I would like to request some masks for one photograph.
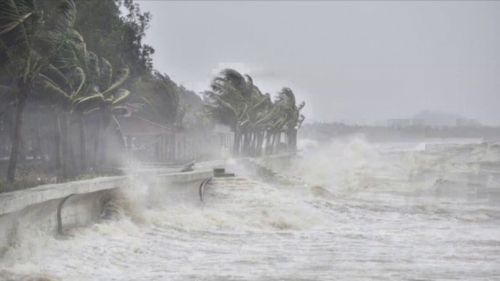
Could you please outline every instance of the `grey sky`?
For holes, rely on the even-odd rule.
[[[308,2],[304,1],[276,2],[256,1],[244,2],[140,1],[142,9],[151,11],[153,19],[146,41],[157,49],[154,58],[155,67],[171,76],[174,80],[196,91],[207,90],[211,78],[221,68],[229,66],[251,75],[262,91],[274,94],[283,86],[291,87],[300,100],[305,100],[307,104],[304,112],[309,119],[328,121],[339,120],[378,120],[409,117],[423,109],[451,111],[487,123],[500,124],[500,2],[488,2],[372,1],[366,2],[328,1]]]

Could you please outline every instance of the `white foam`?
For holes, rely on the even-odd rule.
[[[18,244],[10,250],[0,266],[0,276],[16,280],[43,277],[52,280],[255,280],[299,279],[322,280],[424,279],[487,280],[499,275],[498,262],[500,245],[499,208],[457,201],[446,201],[424,194],[415,197],[415,191],[428,188],[436,181],[424,178],[420,184],[408,184],[408,172],[441,172],[440,165],[444,165],[446,172],[462,170],[462,160],[447,156],[456,154],[457,149],[442,147],[437,151],[416,151],[416,145],[373,145],[359,138],[333,142],[325,147],[315,146],[288,172],[304,181],[289,179],[286,184],[269,185],[249,180],[218,179],[207,187],[202,205],[196,197],[191,201],[180,201],[175,197],[159,198],[164,204],[149,205],[143,198],[145,187],[127,194],[116,203],[122,208],[121,216],[84,228],[72,230],[69,240],[58,240],[47,234],[26,232]],[[399,151],[395,154],[385,153],[395,148]],[[313,184],[322,185],[312,189]]]

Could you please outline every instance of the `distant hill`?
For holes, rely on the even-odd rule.
[[[418,113],[411,118],[413,120],[417,120],[426,124],[424,125],[439,126],[447,126],[468,125],[481,125],[480,123],[474,120],[466,118],[462,116],[457,114],[440,111],[433,111],[425,110]]]
[[[373,120],[365,122],[355,122],[347,120],[340,120],[328,122],[322,122],[310,119],[306,119],[305,125],[307,124],[312,125],[320,123],[341,124],[348,126],[350,125],[369,126],[378,126],[382,127],[391,126],[400,126],[405,127],[413,124],[417,124],[429,126],[448,126],[452,127],[457,126],[482,126],[482,124],[475,120],[467,118],[458,114],[440,111],[423,110],[411,117],[403,118],[398,118],[382,120]]]

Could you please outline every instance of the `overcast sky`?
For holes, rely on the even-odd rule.
[[[481,2],[379,1],[320,1],[316,2],[304,1],[195,2],[191,1],[143,1],[139,2],[143,10],[149,10],[153,16],[152,25],[147,34],[146,42],[156,49],[154,60],[155,68],[168,74],[174,81],[198,92],[208,89],[211,78],[222,68],[231,67],[251,75],[262,91],[275,95],[280,88],[286,86],[293,89],[299,100],[306,101],[305,115],[310,120],[333,121],[344,120],[369,121],[409,117],[422,110],[439,110],[458,113],[468,118],[474,118],[486,124],[500,124],[500,2],[492,1]]]

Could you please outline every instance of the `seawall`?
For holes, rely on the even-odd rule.
[[[197,171],[180,173],[175,173],[170,169],[144,169],[132,171],[127,171],[128,176],[106,177],[56,184],[50,184],[24,190],[5,193],[0,193],[0,258],[5,250],[16,241],[18,230],[34,232],[54,233],[54,235],[63,235],[67,229],[87,225],[109,216],[110,209],[109,205],[122,198],[125,193],[132,193],[138,197],[146,207],[181,200],[187,198],[199,198],[199,186],[203,180],[213,176],[212,167],[223,167],[227,164],[227,160],[215,160],[207,162],[196,163]],[[253,159],[275,170],[280,170],[289,165],[293,157],[292,153],[283,155],[269,156]]]
[[[17,233],[21,230],[35,232],[49,232],[55,235],[63,235],[66,230],[73,227],[84,226],[107,217],[112,209],[110,203],[120,199],[122,195],[128,191],[141,192],[147,204],[162,204],[161,200],[170,195],[197,198],[199,185],[204,179],[212,177],[213,172],[206,170],[181,173],[162,174],[158,173],[137,173],[127,176],[94,178],[95,179],[57,184],[45,185],[34,188],[0,194],[0,258],[9,247],[17,242]]]

